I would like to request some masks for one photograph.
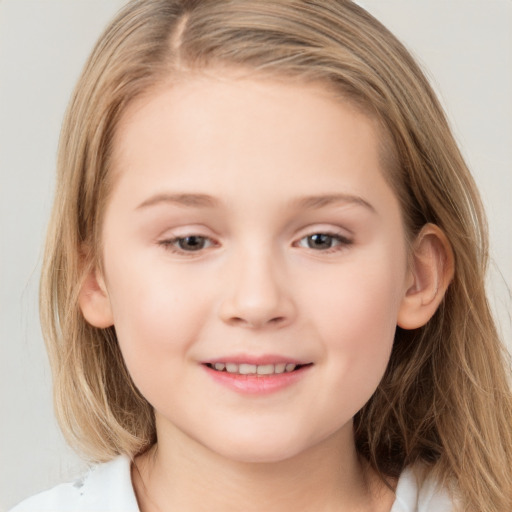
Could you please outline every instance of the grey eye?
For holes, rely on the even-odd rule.
[[[351,240],[341,235],[318,232],[304,237],[298,241],[297,246],[318,251],[325,251],[342,249],[342,248],[351,244]]]
[[[335,245],[339,245],[340,241],[338,237],[331,235],[323,233],[317,233],[304,238],[307,247],[311,249],[322,250],[331,248]]]
[[[184,251],[198,251],[206,247],[208,243],[208,238],[201,236],[194,235],[175,239],[175,244],[180,249]]]

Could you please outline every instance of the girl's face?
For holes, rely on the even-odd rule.
[[[115,185],[106,210],[103,231],[103,273],[97,280],[105,295],[105,315],[115,327],[122,353],[135,384],[155,409],[158,435],[190,440],[225,457],[246,461],[277,461],[289,458],[330,439],[352,441],[352,418],[374,392],[388,364],[400,307],[407,290],[408,274],[405,238],[398,201],[382,175],[377,128],[371,120],[318,85],[293,85],[267,79],[237,79],[200,76],[156,91],[133,104],[124,115],[116,136],[114,161]]]

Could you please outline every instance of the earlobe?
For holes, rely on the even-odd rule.
[[[433,224],[426,224],[419,233],[413,246],[413,252],[411,256],[411,267],[409,273],[409,278],[399,311],[397,323],[402,329],[416,329],[426,324],[437,310],[453,277],[454,271],[454,258],[451,246],[444,232],[437,226]]]
[[[86,276],[82,285],[79,296],[79,306],[86,321],[95,327],[102,328],[110,327],[114,324],[110,301],[103,277],[97,269],[92,269]]]

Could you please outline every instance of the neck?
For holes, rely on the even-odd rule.
[[[328,512],[389,510],[393,499],[392,493],[381,485],[372,473],[364,470],[355,450],[351,428],[346,428],[304,452],[285,460],[274,462],[243,462],[226,459],[177,431],[171,436],[161,436],[158,444],[137,459],[133,474],[134,486],[142,512],[163,512],[179,510],[186,510],[190,512],[220,510],[224,512],[245,511],[288,512],[317,511]],[[375,508],[375,501],[379,501],[379,507]]]

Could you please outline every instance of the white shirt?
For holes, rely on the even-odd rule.
[[[98,465],[92,468],[84,478],[71,483],[65,483],[31,497],[14,507],[10,512],[140,512],[131,480],[130,459],[125,456],[120,456],[109,462]],[[395,501],[390,512],[453,512],[453,505],[447,494],[439,489],[434,482],[427,480],[420,489],[412,470],[407,468],[399,478]]]

